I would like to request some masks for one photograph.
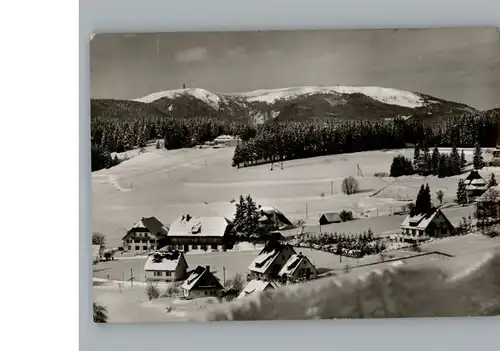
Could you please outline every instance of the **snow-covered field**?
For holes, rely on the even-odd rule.
[[[496,251],[500,254],[500,239],[490,239],[477,233],[464,236],[445,239],[422,245],[424,251],[440,250],[457,256],[450,258],[433,255],[382,263],[373,266],[356,268],[352,263],[350,273],[338,272],[336,276],[278,289],[275,293],[258,295],[224,304],[203,300],[181,301],[171,298],[166,298],[150,301],[146,297],[144,283],[116,282],[101,283],[94,287],[94,299],[108,308],[109,322],[120,323],[175,322],[213,320],[299,319],[309,319],[343,317],[406,317],[455,315],[492,314],[500,313],[500,307],[496,298],[499,287],[497,278],[500,273],[500,260],[491,260],[491,254]],[[394,269],[400,270],[405,268],[440,269],[448,276],[432,271],[423,271],[404,273],[394,273]],[[383,295],[390,300],[389,309],[376,307],[384,301],[379,300],[380,288],[388,289]],[[411,253],[400,250],[393,254],[394,258],[403,258]],[[373,262],[375,257],[366,257],[361,264]],[[160,293],[166,292],[166,286],[159,285]],[[315,259],[319,258],[311,252],[304,252]],[[363,309],[357,310],[360,306],[356,301],[361,301]],[[167,312],[167,306],[173,309]],[[372,273],[372,278],[365,278]],[[139,262],[143,260],[129,260]]]
[[[358,218],[371,218],[388,215],[400,209],[402,205],[415,198],[421,183],[428,182],[433,194],[438,190],[444,191],[444,202],[451,202],[455,196],[458,177],[441,179],[431,176],[426,178],[418,176],[395,178],[374,176],[375,173],[388,172],[394,155],[401,154],[412,158],[412,149],[364,152],[320,157],[285,162],[283,169],[276,167],[270,172],[270,164],[238,169],[231,167],[233,148],[207,149],[156,150],[153,146],[148,146],[144,152],[130,151],[128,160],[108,170],[97,171],[92,174],[93,220],[93,230],[102,232],[107,236],[109,246],[118,247],[126,231],[143,216],[155,216],[167,225],[184,212],[197,216],[233,216],[235,207],[231,201],[240,195],[250,193],[255,201],[262,206],[275,206],[292,221],[302,219],[308,224],[317,224],[318,212],[352,210]],[[369,228],[378,233],[388,231],[394,226],[396,219],[391,222],[373,219],[372,223],[359,220],[334,226],[327,231],[363,232]],[[350,196],[341,193],[341,180],[350,174],[359,180],[361,192]],[[492,171],[500,178],[500,167],[482,170],[483,177],[488,177]],[[466,150],[466,158],[472,159],[472,150]],[[357,165],[361,168],[362,176],[358,174]]]

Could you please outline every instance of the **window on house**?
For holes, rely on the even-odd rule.
[[[145,244],[143,247],[143,250],[147,250],[147,246]]]
[[[162,272],[160,271],[154,271],[154,276],[162,276]]]
[[[135,248],[135,250],[138,250],[136,251],[140,250],[140,246],[136,245]]]
[[[206,250],[207,249],[207,245],[200,245],[200,247],[202,250]]]
[[[128,250],[131,251],[132,247],[133,246],[128,246]]]
[[[412,229],[412,235],[415,236],[416,234],[416,230],[414,229]]]
[[[208,295],[208,291],[205,291],[205,295]]]
[[[198,245],[194,244],[193,246],[192,244],[192,249],[195,250],[199,249],[198,248]]]
[[[165,275],[168,277],[170,277],[172,274],[172,272],[170,271],[165,271]]]

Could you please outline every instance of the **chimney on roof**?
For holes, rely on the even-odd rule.
[[[206,267],[206,271],[209,272],[210,272],[210,265],[207,265]]]
[[[189,221],[192,217],[191,218],[190,214],[186,214],[186,221]]]

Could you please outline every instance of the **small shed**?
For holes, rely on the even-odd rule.
[[[319,218],[319,223],[320,225],[324,225],[334,223],[341,223],[342,221],[339,213],[335,212],[331,212],[329,213],[320,213]]]

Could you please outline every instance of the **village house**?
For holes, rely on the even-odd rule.
[[[310,279],[316,276],[318,272],[315,267],[307,257],[300,252],[299,253],[292,255],[279,272],[278,275],[281,278],[286,281],[289,280],[293,280],[299,278],[303,278]]]
[[[210,270],[209,266],[204,267],[198,266],[194,270],[184,282],[181,287],[182,293],[185,298],[219,297],[221,297],[224,289],[219,281]]]
[[[262,292],[265,291],[277,288],[277,284],[273,282],[270,281],[258,280],[255,279],[248,282],[248,283],[238,296],[237,298],[240,299],[253,294],[257,294]]]
[[[453,235],[455,229],[451,223],[445,215],[440,209],[437,209],[430,214],[418,214],[413,216],[409,215],[405,218],[401,226],[403,236],[409,238],[443,237]]]
[[[138,253],[142,253],[158,249],[164,245],[168,232],[168,228],[163,225],[156,217],[144,217],[132,227],[122,239],[124,250],[137,254]]]
[[[319,224],[321,225],[325,225],[333,223],[341,223],[342,221],[339,213],[333,212],[329,212],[331,213],[320,213],[319,216]]]
[[[477,218],[490,218],[495,219],[500,218],[500,185],[489,187],[480,197],[476,198]]]
[[[483,194],[489,187],[487,182],[479,175],[478,171],[474,170],[469,173],[469,175],[464,179],[466,193],[467,197],[467,202],[469,203],[474,202],[474,200]]]
[[[186,278],[188,265],[182,252],[177,251],[165,252],[157,251],[149,255],[144,266],[145,276],[147,282],[173,282],[182,280]]]
[[[186,252],[193,250],[214,251],[225,251],[233,248],[235,241],[235,237],[232,232],[233,225],[231,221],[224,217],[194,217],[189,214],[185,214],[171,224],[166,243],[168,249],[175,250],[175,249]]]
[[[256,258],[252,262],[249,267],[250,272],[249,277],[252,279],[267,279],[271,280],[277,278],[280,271],[292,255],[297,254],[291,245],[275,240],[270,240],[265,246]]]
[[[238,137],[233,136],[229,135],[221,135],[219,136],[213,140],[214,145],[224,146],[231,147],[239,145],[241,143],[241,139]]]
[[[280,211],[274,207],[268,206],[259,206],[258,210],[260,215],[259,221],[259,225],[262,229],[273,230],[286,230],[294,227],[293,223]]]

